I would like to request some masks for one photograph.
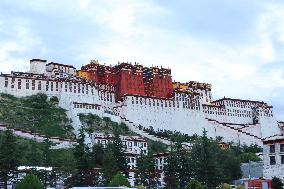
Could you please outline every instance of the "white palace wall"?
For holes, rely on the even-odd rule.
[[[121,116],[132,122],[136,125],[140,125],[144,127],[148,127],[152,126],[155,130],[162,129],[179,131],[190,135],[195,134],[201,135],[204,128],[207,132],[208,136],[213,137],[222,136],[225,141],[232,141],[244,143],[260,143],[260,139],[279,133],[278,123],[273,116],[272,109],[258,108],[259,118],[259,124],[253,124],[252,108],[253,102],[250,106],[242,101],[236,105],[228,100],[220,101],[211,103],[211,97],[206,100],[207,104],[204,104],[204,97],[196,95],[181,93],[175,93],[174,99],[161,99],[148,97],[130,96],[125,96],[123,102],[115,102],[115,95],[111,87],[105,86],[97,86],[92,84],[74,80],[69,80],[49,79],[43,75],[29,75],[26,72],[26,76],[19,75],[19,76],[4,75],[0,76],[0,92],[10,94],[19,97],[23,97],[43,93],[49,97],[56,96],[59,100],[59,106],[67,110],[67,115],[71,120],[76,134],[81,126],[78,114],[82,113],[86,114],[90,113],[95,114],[101,117],[110,117],[112,120],[121,123]]]

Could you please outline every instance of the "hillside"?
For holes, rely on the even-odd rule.
[[[57,106],[58,100],[56,97],[49,98],[44,94],[39,94],[22,98],[18,98],[11,95],[1,93],[0,96],[0,123],[5,124],[12,128],[21,129],[38,133],[51,137],[74,138],[72,131],[71,121],[67,118],[66,114],[66,110],[62,109]]]
[[[119,124],[112,121],[108,118],[107,117],[101,118],[98,116],[94,114],[79,114],[79,117],[82,124],[88,133],[96,132],[100,132],[109,134],[113,134],[116,133],[120,135],[127,135],[129,136],[138,135],[129,130],[129,128],[123,123]]]

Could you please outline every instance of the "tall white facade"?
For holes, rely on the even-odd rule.
[[[152,127],[157,130],[159,129],[174,130],[191,135],[194,134],[201,134],[204,129],[208,131],[207,134],[211,137],[222,136],[224,141],[250,144],[255,143],[262,145],[262,139],[278,134],[283,127],[283,122],[278,122],[273,114],[273,107],[263,102],[228,98],[212,101],[211,91],[193,89],[192,93],[179,91],[174,91],[174,97],[170,99],[161,99],[157,98],[125,95],[122,101],[116,102],[114,90],[113,86],[103,85],[99,85],[93,82],[78,78],[75,73],[76,69],[72,66],[53,63],[46,64],[46,61],[34,59],[31,62],[31,73],[13,72],[10,74],[2,74],[0,77],[0,92],[22,97],[42,93],[46,94],[50,97],[57,96],[59,100],[59,105],[67,110],[68,116],[72,119],[72,123],[76,133],[81,126],[78,114],[83,113],[90,113],[98,115],[101,117],[108,117],[117,122],[125,122],[126,120],[134,126]],[[57,77],[60,72],[63,77]],[[67,77],[64,77],[65,73]]]

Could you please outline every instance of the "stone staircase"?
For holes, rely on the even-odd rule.
[[[139,135],[145,138],[158,142],[160,142],[168,146],[175,144],[176,143],[166,138],[155,136],[148,133],[142,130],[131,121],[125,118],[120,116],[122,123],[125,123],[132,132],[134,132]],[[183,148],[188,149],[190,149],[192,145],[191,143],[185,142],[183,143],[181,143]]]
[[[153,136],[155,135],[150,135],[150,134],[144,131],[139,129],[139,127],[135,125],[132,121],[129,120],[124,117],[120,117],[123,124],[124,123],[125,123],[131,131],[136,133],[141,136],[145,138],[147,138],[154,141],[160,142],[164,144],[169,145],[173,144],[173,142],[165,138],[159,137]]]
[[[243,131],[242,129],[251,127],[252,126],[256,126],[252,124],[241,124],[227,123],[223,123],[213,119],[206,118],[209,122],[214,123],[221,127],[224,127],[235,131],[236,132],[247,135],[248,136],[252,137],[256,139],[261,140],[262,138],[258,136],[252,134],[248,132]],[[232,126],[233,125],[240,126],[242,126],[237,128]]]

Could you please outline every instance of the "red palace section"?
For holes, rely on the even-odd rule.
[[[171,70],[169,69],[154,67],[144,67],[138,64],[123,63],[113,66],[108,66],[102,65],[96,62],[93,62],[87,65],[83,66],[79,72],[78,71],[78,76],[90,80],[94,81],[99,84],[109,85],[114,86],[116,95],[116,99],[117,101],[121,100],[124,95],[134,95],[151,97],[162,98],[171,98],[173,94],[173,86],[171,74]]]

